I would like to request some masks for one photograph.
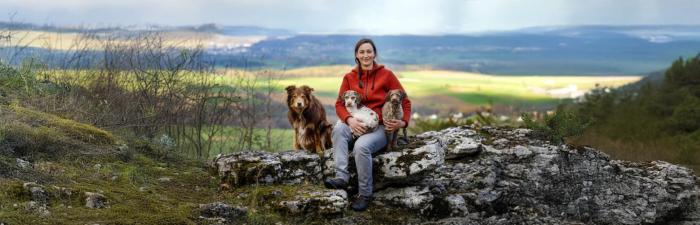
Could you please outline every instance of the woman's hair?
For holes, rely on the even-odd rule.
[[[360,64],[359,60],[356,56],[360,46],[363,44],[368,43],[372,46],[375,56],[376,58],[377,52],[376,47],[374,43],[371,39],[367,38],[362,38],[356,43],[354,51],[354,55],[355,61],[358,67],[358,71],[359,87],[362,88],[363,86],[361,78],[362,74],[362,68]]]

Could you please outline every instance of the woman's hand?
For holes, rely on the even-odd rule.
[[[406,126],[406,124],[404,121],[395,119],[391,119],[393,120],[384,120],[384,124],[386,132],[387,131],[392,131],[397,130]]]
[[[359,135],[365,134],[366,130],[365,128],[365,124],[360,120],[353,117],[349,117],[347,120],[347,122],[352,131],[356,136],[361,136]]]

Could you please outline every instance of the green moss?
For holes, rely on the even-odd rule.
[[[4,154],[31,159],[46,159],[67,157],[74,156],[78,154],[97,155],[102,155],[113,152],[115,139],[110,133],[88,125],[69,120],[59,118],[55,116],[13,105],[9,106],[4,106],[0,105],[0,132],[3,136],[0,140],[0,150],[4,150]]]
[[[57,116],[28,109],[20,106],[10,105],[12,106],[4,106],[0,107],[0,110],[7,110],[15,113],[18,119],[28,124],[32,124],[34,126],[42,126],[52,128],[57,131],[61,132],[64,136],[72,139],[79,140],[86,143],[100,145],[112,145],[116,142],[114,136],[110,133],[101,129],[89,125],[66,119],[61,118]]]

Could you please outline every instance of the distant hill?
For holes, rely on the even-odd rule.
[[[109,32],[122,31],[126,29],[122,27],[100,27],[78,26],[61,26],[48,24],[40,25],[30,23],[12,22],[0,21],[0,31],[7,30],[21,30],[42,31],[62,33],[71,32]]]
[[[141,31],[145,30],[154,31],[183,31],[206,32],[232,36],[288,36],[295,35],[296,32],[284,29],[269,28],[254,26],[228,26],[210,23],[211,24],[206,24],[186,26],[162,26],[158,25],[140,26],[127,26],[99,27],[99,28],[87,26],[62,26],[46,24],[42,25],[38,25],[30,23],[8,22],[0,21],[0,30],[8,29],[19,30],[45,31],[50,32],[105,32],[128,31]]]
[[[291,36],[296,34],[296,32],[284,29],[267,28],[255,26],[227,26],[210,23],[211,24],[204,24],[196,26],[183,26],[177,27],[177,29],[188,30],[192,31],[216,33],[224,35],[235,36],[270,36],[274,37],[279,36]]]
[[[491,74],[532,75],[645,75],[651,72],[665,69],[668,62],[678,58],[692,56],[700,50],[700,26],[662,25],[638,26],[590,26],[536,27],[510,31],[468,34],[430,35],[356,35],[336,34],[332,35],[302,34],[290,30],[248,26],[230,26],[214,24],[206,24],[190,26],[155,26],[141,27],[137,26],[104,28],[99,29],[42,25],[0,23],[0,30],[9,28],[59,32],[79,32],[88,30],[95,32],[133,32],[148,31],[213,33],[218,35],[207,48],[206,59],[219,66],[227,66],[253,68],[295,68],[313,66],[354,64],[352,49],[357,40],[364,37],[373,38],[378,46],[379,62],[394,67],[409,65],[427,66],[431,68]],[[255,40],[240,44],[239,37],[257,36]]]
[[[485,73],[522,75],[575,74],[600,75],[645,74],[666,68],[667,63],[681,56],[690,56],[700,50],[700,26],[584,26],[582,27],[548,27],[532,28],[507,32],[499,32],[470,35],[401,35],[369,36],[376,41],[381,62],[396,65],[418,64],[431,65],[437,68]],[[352,49],[356,40],[363,37],[358,35],[300,35],[284,39],[270,39],[257,43],[251,47],[248,54],[253,57],[265,55],[268,60],[277,60],[286,62],[288,66],[298,66],[339,63],[352,65],[353,61]]]

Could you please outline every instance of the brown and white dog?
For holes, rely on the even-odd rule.
[[[382,110],[382,116],[385,121],[393,119],[399,120],[403,119],[403,109],[401,104],[406,95],[402,90],[398,89],[393,89],[388,92]],[[387,141],[387,151],[391,151],[397,148],[398,134],[398,130],[393,130],[392,132],[386,131]],[[407,138],[406,128],[402,128],[403,132],[404,138]]]
[[[313,89],[305,85],[298,87],[293,85],[286,87],[287,93],[288,119],[294,131],[294,142],[293,147],[297,150],[301,149],[314,152],[321,154],[326,149],[332,147],[331,139],[332,125],[326,119],[326,115],[323,106],[317,98],[312,95]]]
[[[353,90],[349,90],[344,92],[343,97],[344,103],[346,108],[351,115],[358,120],[362,121],[362,124],[366,130],[366,133],[370,133],[376,129],[378,125],[378,116],[376,112],[365,106],[361,104],[361,98],[359,93]],[[360,135],[354,134],[355,138]]]

